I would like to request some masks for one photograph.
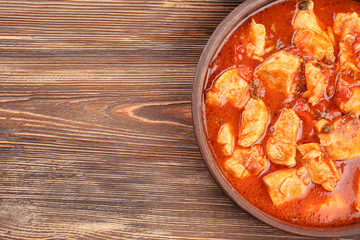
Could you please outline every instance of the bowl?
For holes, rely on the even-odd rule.
[[[216,29],[208,41],[200,57],[195,75],[192,97],[192,114],[195,136],[203,158],[211,174],[218,184],[228,196],[235,203],[254,217],[263,222],[271,226],[294,234],[311,237],[346,237],[360,234],[360,224],[355,224],[347,226],[329,228],[311,227],[301,226],[282,221],[266,213],[259,210],[240,195],[236,191],[231,185],[218,167],[212,154],[206,138],[203,114],[204,101],[203,96],[203,92],[206,81],[208,67],[210,63],[226,38],[251,15],[265,6],[280,1],[268,0],[247,0],[234,9],[220,24]]]

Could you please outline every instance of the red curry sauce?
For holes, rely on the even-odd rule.
[[[360,174],[360,158],[343,161],[335,161],[335,165],[340,169],[341,179],[332,192],[325,191],[320,185],[311,183],[306,197],[289,201],[279,206],[275,206],[272,202],[263,180],[264,175],[287,167],[275,164],[269,164],[267,169],[258,176],[253,176],[242,179],[235,178],[224,169],[223,165],[228,157],[222,154],[222,146],[217,141],[219,129],[225,123],[229,122],[236,123],[234,132],[239,133],[242,111],[227,103],[219,107],[210,106],[205,103],[204,112],[204,118],[208,140],[217,164],[228,180],[244,198],[257,208],[279,219],[299,225],[328,227],[346,225],[360,221],[360,213],[355,210],[354,203],[356,196],[356,180]],[[207,83],[204,95],[209,90],[216,79],[227,70],[244,66],[248,66],[244,72],[245,76],[253,73],[261,62],[249,58],[245,53],[245,46],[241,45],[241,40],[246,37],[251,18],[265,26],[266,30],[266,46],[276,45],[277,49],[286,49],[295,55],[299,54],[306,59],[310,57],[302,53],[292,45],[294,30],[292,26],[292,20],[298,9],[297,1],[291,0],[281,2],[264,9],[253,16],[235,30],[223,45],[216,57],[212,61],[208,70]],[[265,96],[262,98],[269,110],[270,118],[266,134],[256,142],[265,148],[269,136],[270,126],[274,125],[284,107],[294,109],[302,121],[298,136],[297,143],[307,143],[314,142],[319,143],[319,139],[314,132],[313,119],[317,118],[316,114],[322,115],[326,114],[327,119],[334,119],[343,115],[335,103],[334,91],[337,73],[335,64],[324,72],[329,75],[329,83],[325,99],[313,106],[299,96],[306,91],[303,66],[300,74],[297,79],[300,84],[299,94],[289,101],[280,93],[273,91],[266,91]],[[353,0],[313,0],[315,14],[322,23],[327,26],[333,26],[335,13],[356,12],[360,15],[360,2]],[[329,213],[325,216],[315,211],[310,213],[309,208],[323,201],[328,197],[340,193],[349,207],[346,211]],[[338,56],[339,48],[335,45],[335,56]],[[274,52],[263,55],[264,60]],[[236,135],[235,143],[239,139]],[[345,91],[343,98],[347,97]],[[333,215],[337,217],[328,219]]]

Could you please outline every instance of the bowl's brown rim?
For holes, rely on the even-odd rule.
[[[252,205],[236,192],[236,191],[227,180],[217,165],[214,159],[206,139],[203,115],[203,92],[206,81],[207,70],[210,63],[225,40],[234,30],[253,14],[257,11],[270,4],[284,1],[282,0],[247,0],[234,9],[218,26],[208,41],[200,57],[196,71],[193,85],[192,100],[192,114],[195,136],[203,158],[211,174],[218,184],[229,197],[234,202],[243,209],[256,218],[269,225],[282,230],[295,234],[310,237],[347,237],[360,234],[360,223],[347,226],[330,228],[308,227],[288,223],[275,218],[270,215],[263,212]]]

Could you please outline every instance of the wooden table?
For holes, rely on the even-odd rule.
[[[263,224],[232,203],[213,180],[204,164],[194,137],[190,110],[193,78],[197,62],[204,46],[215,28],[227,14],[242,1],[232,0],[153,0],[149,1],[129,0],[89,0],[37,1],[15,0],[0,2],[0,150],[1,154],[0,181],[0,239],[261,239],[303,239]]]

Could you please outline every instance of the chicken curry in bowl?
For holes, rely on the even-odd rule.
[[[324,227],[343,226],[360,221],[360,24],[360,2],[353,0],[329,1],[325,0],[301,1],[290,0],[276,3],[261,10],[251,16],[228,37],[209,65],[203,97],[204,101],[203,114],[206,136],[214,159],[226,178],[241,196],[258,209],[278,219],[297,225],[312,227]]]

